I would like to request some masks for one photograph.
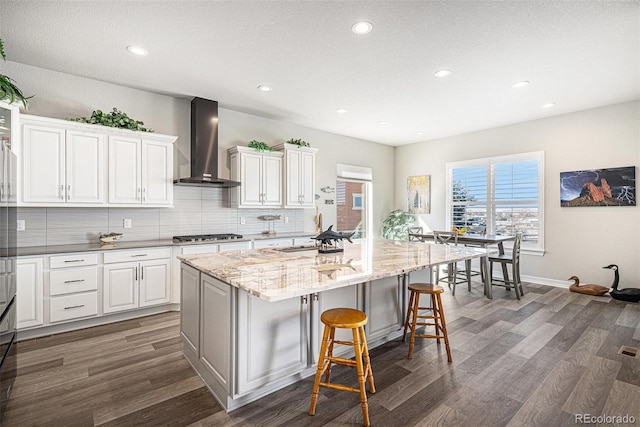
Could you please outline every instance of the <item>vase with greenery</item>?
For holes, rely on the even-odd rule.
[[[384,219],[383,223],[382,237],[391,240],[408,241],[408,228],[415,225],[416,221],[414,217],[410,214],[401,210],[394,210]]]
[[[125,113],[114,107],[110,113],[105,113],[100,110],[95,110],[89,118],[84,117],[72,118],[68,118],[67,120],[79,122],[83,123],[96,124],[104,126],[113,127],[135,131],[154,132],[153,129],[143,127],[144,123],[140,121],[131,118]]]
[[[32,97],[25,97],[21,90],[15,85],[14,80],[7,76],[0,73],[0,100],[7,101],[11,104],[16,101],[21,102],[25,109],[29,108],[27,100]],[[2,39],[0,39],[0,56],[5,63],[6,61],[6,55],[4,49],[4,45]]]
[[[275,150],[274,149],[264,142],[255,140],[253,140],[249,142],[248,147],[254,149],[259,152],[263,152],[265,151],[272,152]]]
[[[299,139],[293,139],[293,138],[287,141],[286,142],[286,143],[296,145],[300,147],[310,147],[310,144],[307,142],[303,140]]]

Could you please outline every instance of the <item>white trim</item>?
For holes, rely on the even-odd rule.
[[[526,284],[526,282],[536,284],[545,285],[562,288],[569,288],[571,281],[560,280],[535,276],[521,275],[521,280]],[[526,286],[525,291],[526,293]]]
[[[368,167],[355,166],[351,165],[339,164],[338,162],[337,167],[337,178],[343,178],[352,179],[368,181],[372,181],[373,175],[372,168]]]

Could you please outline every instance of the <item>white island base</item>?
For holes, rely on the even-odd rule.
[[[407,275],[394,276],[275,302],[268,302],[182,263],[181,274],[181,332],[184,355],[226,411],[231,411],[314,374],[322,336],[321,312],[336,307],[355,308],[364,311],[369,318],[365,330],[370,349],[401,336],[407,298]],[[429,269],[411,272],[412,281],[429,282]],[[353,352],[352,348],[340,346],[336,354]],[[343,339],[349,340],[350,332],[346,329],[345,333]]]

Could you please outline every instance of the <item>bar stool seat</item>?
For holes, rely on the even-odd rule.
[[[364,312],[349,308],[336,308],[322,312],[321,321],[325,325],[313,390],[309,414],[314,416],[320,386],[345,391],[355,392],[360,394],[364,422],[364,426],[370,426],[365,383],[368,379],[370,392],[375,394],[375,387],[364,329],[368,319]],[[358,388],[330,382],[331,364],[337,364],[356,368],[359,386]],[[347,345],[353,346],[355,354],[354,360],[333,356],[333,350],[334,344]],[[352,330],[353,341],[344,341],[334,340],[336,328]],[[323,374],[325,375],[324,381],[320,381]]]
[[[444,288],[440,286],[426,283],[415,283],[409,285],[410,297],[404,327],[403,338],[403,342],[406,342],[407,331],[409,330],[411,334],[408,358],[412,359],[413,353],[415,338],[429,338],[436,339],[439,345],[440,339],[444,339],[447,355],[448,362],[452,362],[451,354],[444,313],[440,294],[444,293]],[[435,334],[416,334],[416,328],[420,326],[435,326]],[[431,303],[431,307],[420,307],[419,301],[422,294],[430,295]],[[420,314],[420,310],[428,313],[426,314]],[[426,321],[418,321],[423,318]]]

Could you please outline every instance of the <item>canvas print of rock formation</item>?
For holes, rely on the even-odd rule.
[[[597,206],[636,206],[636,189],[635,166],[617,168],[584,170],[569,172],[561,172],[560,176],[561,196],[561,206],[566,207]]]

